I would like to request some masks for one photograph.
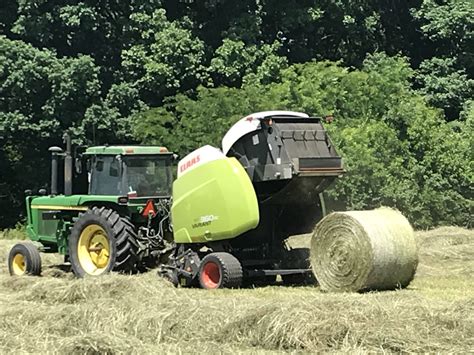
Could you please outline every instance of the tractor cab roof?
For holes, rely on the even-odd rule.
[[[133,146],[125,145],[123,146],[118,145],[114,146],[98,146],[87,148],[84,154],[91,155],[156,155],[171,154],[166,147],[156,146]]]

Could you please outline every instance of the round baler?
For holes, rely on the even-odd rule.
[[[321,118],[314,118],[302,113],[285,111],[268,111],[253,114],[243,118],[233,125],[223,138],[222,151],[209,146],[199,148],[181,160],[178,166],[178,176],[173,186],[172,222],[178,251],[171,264],[163,267],[163,271],[171,279],[183,285],[191,285],[199,281],[205,288],[220,287],[235,287],[245,284],[273,281],[279,275],[286,284],[302,284],[313,281],[313,275],[310,267],[308,250],[293,249],[284,242],[291,235],[311,232],[315,224],[324,216],[324,204],[321,194],[343,171],[342,162],[321,122]],[[212,278],[208,275],[221,278],[221,282],[202,282]],[[233,282],[225,282],[228,273]],[[233,280],[233,271],[240,282]],[[217,257],[209,261],[209,254]],[[202,274],[206,277],[197,277]]]

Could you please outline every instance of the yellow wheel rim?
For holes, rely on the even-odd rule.
[[[26,264],[25,257],[21,254],[17,254],[13,257],[12,264],[12,270],[14,275],[24,275],[26,272]]]
[[[86,227],[82,232],[79,238],[78,249],[78,259],[80,264],[86,273],[90,275],[100,275],[106,270],[110,262],[110,248],[109,239],[105,231],[100,225],[93,224]]]

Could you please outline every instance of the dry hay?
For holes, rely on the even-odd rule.
[[[253,289],[208,291],[196,289],[176,289],[152,272],[136,276],[109,275],[97,278],[75,279],[65,273],[56,273],[48,265],[62,262],[60,257],[46,256],[45,261],[47,276],[13,278],[6,274],[6,255],[13,242],[0,240],[0,353],[57,353],[104,354],[129,353],[134,354],[157,353],[266,353],[347,351],[351,352],[465,352],[474,348],[473,331],[474,327],[473,276],[466,273],[463,278],[452,276],[439,281],[450,267],[447,261],[444,271],[432,276],[419,273],[407,289],[390,292],[352,293],[321,293],[318,287],[286,287],[276,286]],[[434,251],[425,247],[434,245],[436,230],[432,237],[422,238],[420,264],[425,262],[424,257]],[[469,237],[462,239],[465,248],[474,248],[474,233],[468,230]],[[436,264],[425,264],[430,268]]]
[[[417,233],[418,241],[420,248],[420,264],[416,273],[422,276],[453,277],[459,277],[472,276],[474,273],[474,245],[472,245],[474,231],[456,227],[442,227],[435,230],[427,231],[421,231]]]
[[[311,242],[311,262],[313,270],[322,289],[326,291],[351,291],[384,290],[406,287],[414,277],[418,262],[417,247],[412,227],[406,219],[400,212],[387,208],[380,208],[376,210],[362,211],[334,212],[327,216],[316,225]]]

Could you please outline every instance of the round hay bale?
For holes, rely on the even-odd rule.
[[[322,290],[327,291],[353,291],[386,290],[406,287],[414,277],[418,261],[417,247],[413,230],[409,222],[400,212],[389,208],[380,208],[375,210],[363,211],[334,212],[322,219],[316,226],[311,239],[311,252],[310,257],[312,268]]]

